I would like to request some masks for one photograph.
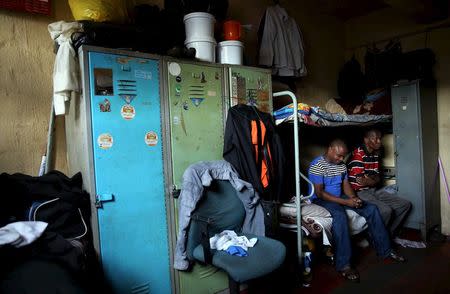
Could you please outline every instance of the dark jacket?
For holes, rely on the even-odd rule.
[[[284,157],[280,138],[276,131],[272,116],[270,114],[259,111],[256,107],[239,104],[230,108],[228,114],[225,131],[223,156],[226,161],[230,162],[243,180],[251,183],[263,200],[278,200],[282,198],[283,188],[283,173]],[[259,148],[259,154],[264,154],[264,149],[270,149],[269,180],[269,185],[264,188],[261,178],[261,161],[256,159],[256,148]],[[262,122],[266,128],[265,140],[256,146],[252,142],[252,121],[257,122]]]

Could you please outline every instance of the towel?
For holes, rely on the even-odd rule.
[[[80,22],[72,22],[58,21],[48,25],[48,30],[52,39],[58,43],[59,47],[58,51],[56,55],[53,73],[53,100],[55,115],[64,115],[66,111],[65,103],[69,101],[74,92],[80,92],[79,81],[79,67],[76,53],[71,44],[71,34],[82,30]]]

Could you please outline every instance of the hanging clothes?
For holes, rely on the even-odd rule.
[[[278,5],[268,7],[265,12],[260,25],[260,37],[259,60],[259,64],[263,66],[272,67],[272,75],[286,77],[292,76],[297,77],[306,76],[307,70],[304,61],[304,50],[302,36],[301,32],[294,19],[289,16],[284,8]]]
[[[59,45],[58,51],[56,54],[53,73],[53,100],[55,115],[66,115],[66,102],[70,101],[71,97],[74,92],[80,93],[79,70],[79,66],[76,52],[72,46],[71,39],[72,33],[82,31],[81,24],[77,22],[72,22],[58,21],[48,25],[48,30],[52,39]]]
[[[361,69],[361,66],[354,55],[350,60],[346,62],[340,71],[338,76],[337,87],[340,98],[351,104],[351,109],[353,109],[356,105],[360,104],[364,101],[366,94],[366,81],[363,73]]]
[[[283,174],[284,156],[280,138],[277,133],[271,115],[260,111],[256,107],[239,104],[229,109],[227,119],[224,140],[224,146],[223,157],[226,161],[230,162],[238,173],[241,179],[252,184],[263,200],[277,200],[282,199],[283,187]]]

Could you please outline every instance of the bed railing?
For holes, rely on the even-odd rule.
[[[310,182],[308,178],[300,172],[299,157],[299,145],[298,122],[298,104],[296,96],[290,91],[282,91],[273,93],[273,97],[288,96],[292,99],[293,105],[293,110],[295,115],[293,120],[294,126],[293,134],[294,136],[294,157],[295,179],[295,202],[296,208],[297,230],[297,245],[298,261],[301,269],[302,261],[302,240],[301,217],[301,201],[307,199],[311,198],[314,193],[314,185]],[[302,178],[311,186],[310,193],[307,197],[300,194],[300,177]]]

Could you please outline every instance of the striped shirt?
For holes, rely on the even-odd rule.
[[[337,197],[341,197],[342,191],[342,184],[344,180],[348,178],[347,175],[347,169],[344,163],[338,164],[331,163],[325,160],[324,156],[321,156],[314,159],[311,163],[308,172],[308,177],[311,182],[315,184],[322,184],[325,192]],[[312,198],[318,198],[315,193]]]
[[[379,155],[375,153],[369,154],[365,146],[356,148],[352,153],[351,161],[348,164],[348,173],[349,181],[352,187],[356,191],[366,190],[370,187],[360,185],[356,181],[357,176],[370,175],[375,175],[379,174]]]

